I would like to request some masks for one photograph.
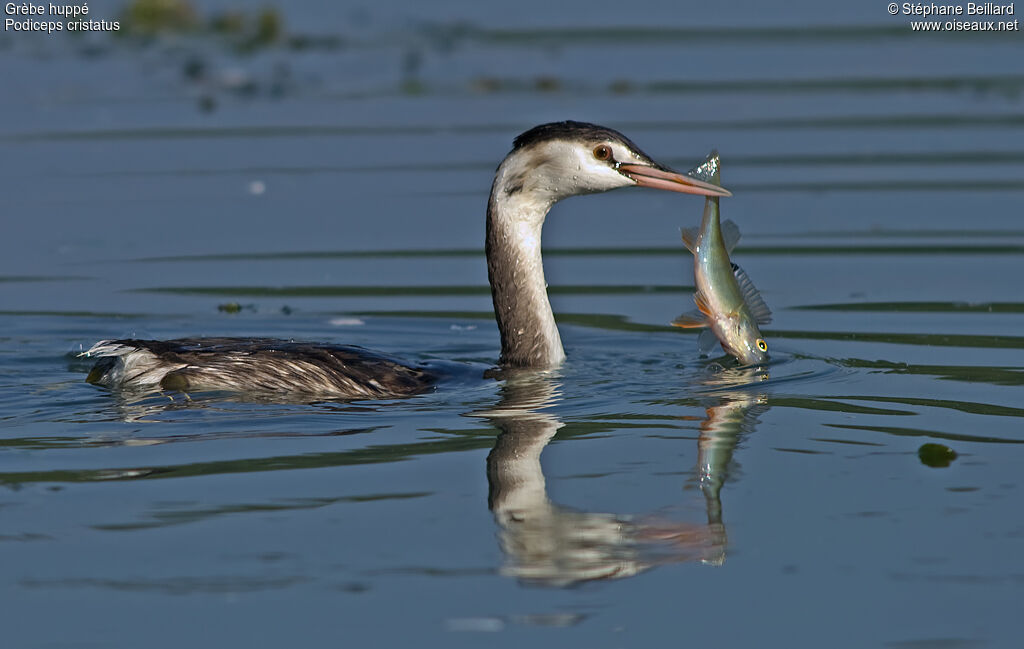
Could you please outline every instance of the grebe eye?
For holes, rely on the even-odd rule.
[[[596,159],[604,161],[611,159],[612,155],[611,147],[605,144],[602,144],[595,147],[593,151],[593,154]]]
[[[757,339],[756,344],[759,350],[763,352],[767,352],[768,348],[766,341],[763,339]]]

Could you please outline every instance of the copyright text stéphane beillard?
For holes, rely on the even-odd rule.
[[[116,31],[120,29],[119,21],[90,18],[88,3],[75,4],[49,3],[44,4],[7,2],[3,5],[4,11],[4,31],[50,33],[68,31]]]
[[[1015,3],[1001,4],[994,2],[947,4],[916,2],[890,2],[887,11],[892,15],[899,15],[911,17],[910,25],[913,31],[987,31],[991,32],[1020,31],[1019,19],[1015,18]],[[981,20],[994,17],[994,20]]]

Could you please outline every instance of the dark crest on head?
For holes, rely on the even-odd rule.
[[[618,131],[590,123],[571,121],[563,121],[539,125],[526,131],[515,138],[513,150],[518,150],[544,141],[560,139],[598,143],[608,141],[617,141],[630,149],[640,154],[644,159],[650,159],[632,141]]]

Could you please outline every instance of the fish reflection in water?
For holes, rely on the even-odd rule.
[[[762,368],[738,367],[724,368],[716,363],[711,363],[702,383],[709,388],[707,395],[698,400],[704,404],[706,415],[699,425],[697,480],[706,500],[709,525],[722,525],[725,535],[722,514],[721,490],[736,468],[733,458],[734,452],[742,438],[752,433],[760,422],[759,418],[770,408],[767,394],[750,390],[756,384],[769,378],[768,372]]]
[[[501,388],[501,401],[491,410],[470,414],[485,418],[501,431],[487,459],[489,506],[499,527],[499,541],[507,559],[501,573],[532,583],[550,586],[567,586],[586,581],[630,577],[660,564],[696,561],[718,565],[724,560],[727,542],[719,496],[731,466],[732,453],[741,434],[753,429],[759,414],[767,408],[764,398],[732,391],[708,398],[716,403],[707,406],[707,417],[700,425],[698,472],[700,486],[706,500],[708,524],[690,523],[607,513],[577,511],[555,504],[548,499],[540,457],[543,449],[564,424],[557,416],[544,410],[560,400],[559,387],[552,377],[532,372],[509,376]]]

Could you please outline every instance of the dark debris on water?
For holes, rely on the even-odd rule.
[[[266,7],[253,11],[226,9],[208,16],[201,14],[189,0],[131,0],[120,13],[121,30],[115,32],[118,36],[145,42],[161,35],[188,35],[216,39],[221,43],[238,52],[250,52],[273,46],[281,46],[291,49],[308,49],[315,47],[332,49],[341,45],[340,38],[325,39],[299,35],[288,35],[282,13],[276,8]]]
[[[949,466],[953,461],[957,459],[958,454],[950,448],[942,444],[934,443],[925,443],[918,448],[918,456],[922,464],[934,468],[944,468]]]
[[[213,11],[203,11],[191,0],[129,0],[117,14],[118,30],[106,32],[70,32],[76,36],[68,41],[78,57],[97,58],[127,51],[158,50],[168,62],[179,67],[181,80],[196,92],[198,109],[206,114],[217,108],[223,94],[247,99],[261,97],[277,98],[295,92],[297,82],[288,65],[281,60],[262,70],[252,68],[260,63],[255,55],[266,52],[336,51],[347,46],[341,35],[289,33],[282,9],[269,6],[256,9],[225,8]],[[238,58],[251,59],[252,63],[241,63]],[[234,58],[234,62],[224,61],[224,55]]]

